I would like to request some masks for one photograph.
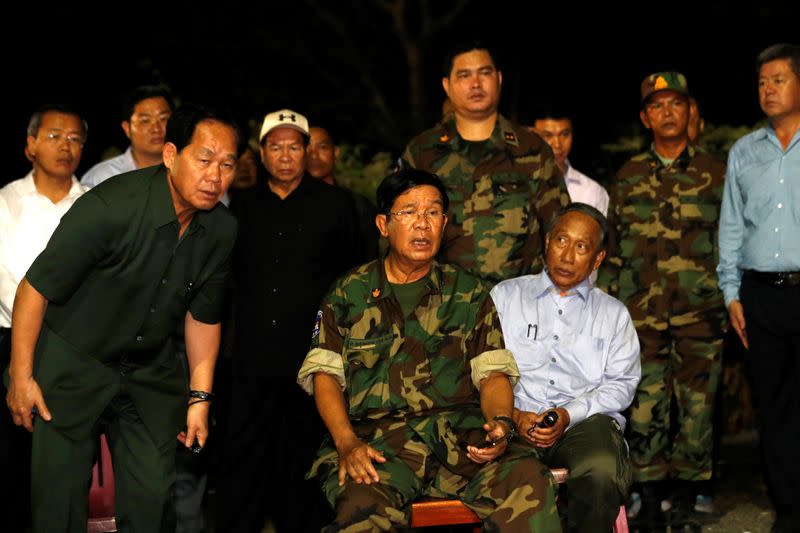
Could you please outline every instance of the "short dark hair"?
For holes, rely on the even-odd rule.
[[[145,99],[154,98],[164,98],[170,110],[174,110],[174,102],[170,92],[167,88],[162,86],[145,85],[135,88],[124,96],[121,112],[122,112],[122,120],[129,121],[135,110],[136,105]]]
[[[558,210],[548,223],[547,228],[547,234],[550,235],[558,222],[562,218],[569,213],[575,212],[584,214],[596,221],[601,230],[600,239],[597,250],[598,252],[607,248],[608,226],[607,218],[596,208],[588,204],[577,202],[573,202]]]
[[[237,157],[241,152],[243,148],[241,141],[241,135],[239,127],[229,114],[214,110],[194,104],[185,104],[175,111],[171,116],[167,124],[165,136],[165,141],[174,144],[180,153],[190,143],[198,124],[204,121],[213,121],[221,123],[232,128],[236,135]]]
[[[494,65],[496,70],[500,70],[497,59],[496,51],[492,49],[484,43],[479,40],[471,40],[457,43],[450,48],[444,58],[442,64],[442,78],[449,78],[453,68],[455,58],[460,55],[475,50],[482,50],[487,52],[491,59]]]
[[[449,201],[446,189],[443,183],[436,175],[423,170],[413,168],[403,161],[393,173],[385,177],[376,190],[377,211],[381,214],[389,215],[395,200],[406,191],[418,186],[427,185],[435,187],[441,195],[444,213],[448,211]]]
[[[563,105],[559,102],[550,101],[538,104],[534,110],[533,118],[535,123],[536,120],[570,120],[570,122],[574,122],[572,115],[572,110],[569,109],[567,105]]]
[[[88,124],[85,118],[72,106],[64,104],[45,104],[37,109],[32,115],[28,123],[27,134],[34,137],[37,135],[44,115],[49,112],[54,112],[74,116],[80,120],[82,126],[84,141],[85,142],[88,135]]]
[[[756,71],[759,75],[762,66],[766,63],[777,60],[784,59],[788,59],[792,70],[797,77],[800,78],[800,46],[794,44],[783,43],[773,45],[768,47],[758,54],[756,61]]]

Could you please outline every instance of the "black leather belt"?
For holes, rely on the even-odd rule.
[[[748,279],[755,280],[768,285],[779,287],[793,287],[800,286],[800,272],[765,272],[750,270],[745,270],[743,274],[743,279]]]

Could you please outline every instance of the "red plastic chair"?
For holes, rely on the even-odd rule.
[[[108,533],[117,531],[114,510],[114,480],[111,456],[106,440],[105,435],[100,435],[99,457],[93,468],[92,475],[92,484],[89,491],[89,510],[88,533]]]
[[[482,520],[471,510],[459,500],[429,500],[412,503],[412,514],[411,527],[423,527],[449,525],[474,524],[481,524]],[[613,529],[614,533],[629,533],[625,506],[622,504]],[[566,482],[569,471],[565,468],[554,468],[551,472],[556,482],[562,484]],[[474,529],[475,533],[480,532],[480,525]]]

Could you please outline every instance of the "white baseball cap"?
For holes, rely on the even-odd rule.
[[[262,124],[259,137],[260,143],[268,133],[274,129],[280,127],[285,127],[294,129],[309,138],[310,136],[307,117],[289,109],[282,110],[273,112],[266,115]]]

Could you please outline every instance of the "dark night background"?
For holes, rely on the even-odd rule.
[[[607,175],[610,163],[598,148],[622,135],[638,133],[638,86],[644,75],[664,69],[684,72],[708,122],[750,126],[762,117],[757,102],[754,58],[768,44],[799,41],[799,2],[752,2],[741,8],[725,2],[588,3],[558,2],[375,0],[329,2],[304,0],[280,3],[230,1],[213,3],[116,2],[86,8],[77,3],[36,4],[8,7],[0,42],[4,51],[5,122],[2,135],[6,165],[0,183],[23,177],[30,167],[23,154],[27,121],[34,108],[46,102],[72,102],[85,113],[91,129],[78,173],[79,178],[111,145],[123,149],[128,145],[120,127],[119,95],[140,83],[165,83],[181,101],[227,104],[239,117],[259,122],[265,113],[287,106],[308,116],[311,123],[328,126],[339,140],[399,154],[408,138],[437,121],[444,95],[440,81],[441,59],[450,42],[478,37],[497,47],[504,80],[500,112],[529,123],[539,102],[551,101],[574,112],[576,138],[571,160],[588,175]],[[415,98],[408,57],[419,61],[419,86]]]

